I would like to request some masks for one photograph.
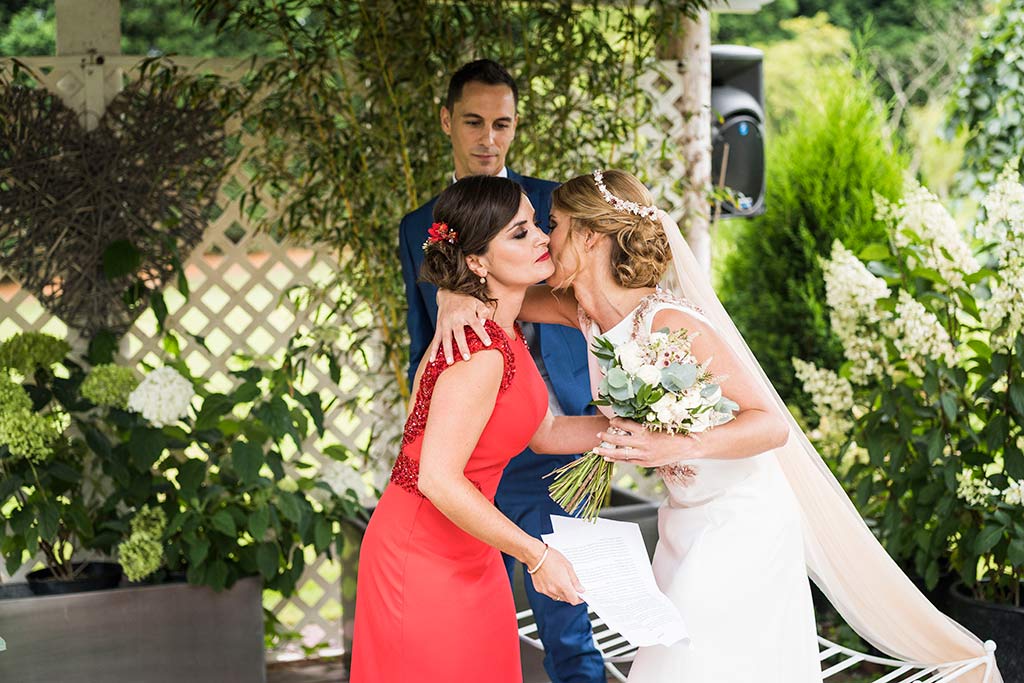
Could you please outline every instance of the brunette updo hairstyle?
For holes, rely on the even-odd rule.
[[[627,288],[655,287],[664,275],[671,261],[671,251],[659,218],[642,217],[614,207],[601,195],[592,174],[576,176],[557,188],[551,196],[554,208],[570,215],[566,247],[579,250],[574,239],[580,231],[588,229],[598,234],[610,236],[612,241],[611,267],[613,276],[618,284]],[[654,200],[647,188],[632,174],[618,170],[603,171],[603,181],[609,192],[622,200],[635,202],[643,206],[654,206]],[[569,287],[578,272],[569,275],[561,286]]]
[[[516,216],[524,192],[519,184],[506,178],[482,175],[464,177],[441,192],[433,210],[433,222],[445,224],[459,235],[455,244],[444,241],[428,244],[419,276],[420,281],[432,284],[439,288],[473,296],[485,302],[494,301],[488,295],[486,283],[480,283],[480,277],[471,271],[466,262],[466,256],[486,254],[492,239]]]

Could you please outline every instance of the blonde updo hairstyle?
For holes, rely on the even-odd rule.
[[[611,262],[612,275],[618,284],[627,288],[641,288],[657,286],[671,262],[671,253],[660,219],[638,216],[625,210],[616,208],[602,196],[592,174],[576,176],[557,188],[552,195],[552,207],[568,214],[571,219],[565,247],[579,251],[576,241],[579,233],[587,230],[610,237],[612,245]],[[609,192],[624,201],[631,201],[644,206],[654,206],[654,200],[647,188],[632,174],[618,170],[603,171],[603,182]],[[568,288],[579,274],[579,269],[566,277],[560,288]]]

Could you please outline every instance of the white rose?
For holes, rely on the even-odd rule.
[[[687,410],[691,410],[700,406],[703,402],[699,391],[694,387],[682,393],[679,397],[679,403]]]
[[[621,368],[629,374],[634,375],[645,364],[644,353],[640,346],[635,341],[631,341],[619,347],[616,352]]]
[[[653,365],[648,364],[641,367],[637,370],[636,375],[637,378],[644,383],[653,387],[657,387],[660,383],[661,379],[661,371]]]
[[[676,403],[676,399],[672,394],[667,394],[650,406],[657,416],[658,422],[664,424],[671,424],[674,420],[674,413],[673,409]]]
[[[166,366],[156,369],[147,375],[135,390],[128,397],[128,408],[133,412],[140,413],[148,421],[158,428],[177,422],[187,416],[191,402],[195,395],[193,385],[172,367]]]

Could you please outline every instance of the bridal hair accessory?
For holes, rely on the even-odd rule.
[[[425,251],[432,245],[444,241],[454,245],[458,244],[458,233],[450,228],[446,223],[440,223],[434,222],[428,230],[428,238],[423,244],[423,250]]]
[[[632,201],[623,200],[611,193],[607,188],[603,182],[603,172],[599,169],[593,171],[593,177],[596,185],[599,191],[605,200],[617,210],[624,211],[642,217],[653,219],[658,215],[658,208],[654,206],[644,206]]]

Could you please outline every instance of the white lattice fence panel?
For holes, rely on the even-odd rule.
[[[239,212],[228,188],[244,188],[248,179],[236,168],[218,196],[219,215],[207,228],[204,239],[184,264],[191,295],[186,299],[173,289],[167,289],[168,327],[179,332],[181,354],[194,374],[208,379],[211,390],[224,391],[231,387],[232,356],[237,352],[279,357],[292,335],[309,321],[286,301],[286,293],[294,287],[330,281],[334,256],[326,251],[278,241],[256,231]],[[365,449],[371,433],[385,451],[400,426],[401,416],[391,415],[382,396],[384,378],[368,374],[362,354],[352,351],[343,365],[340,386],[332,381],[327,367],[309,366],[304,391],[318,390],[325,402],[335,399],[335,405],[325,416],[325,437],[307,442],[303,454],[285,452],[286,457],[300,457],[315,464],[321,461],[322,447],[339,443],[357,452]],[[331,648],[341,647],[342,583],[352,587],[341,575],[341,564],[307,550],[307,567],[294,596],[288,600],[268,591],[263,601],[290,630],[301,633],[306,646],[326,645]],[[12,279],[0,272],[0,340],[20,331],[44,331],[68,336],[76,350],[82,347],[77,336]],[[147,311],[123,337],[120,352],[126,362],[159,364],[164,355],[154,316]],[[74,70],[58,58],[26,60],[52,89],[75,81],[61,72],[62,66]],[[363,463],[366,482],[381,486],[386,460],[378,467],[372,462]],[[372,347],[360,350],[368,355],[372,368],[379,351]],[[346,347],[346,321],[341,321],[340,347]],[[190,336],[205,338],[205,348]],[[127,66],[129,58],[117,58]]]

